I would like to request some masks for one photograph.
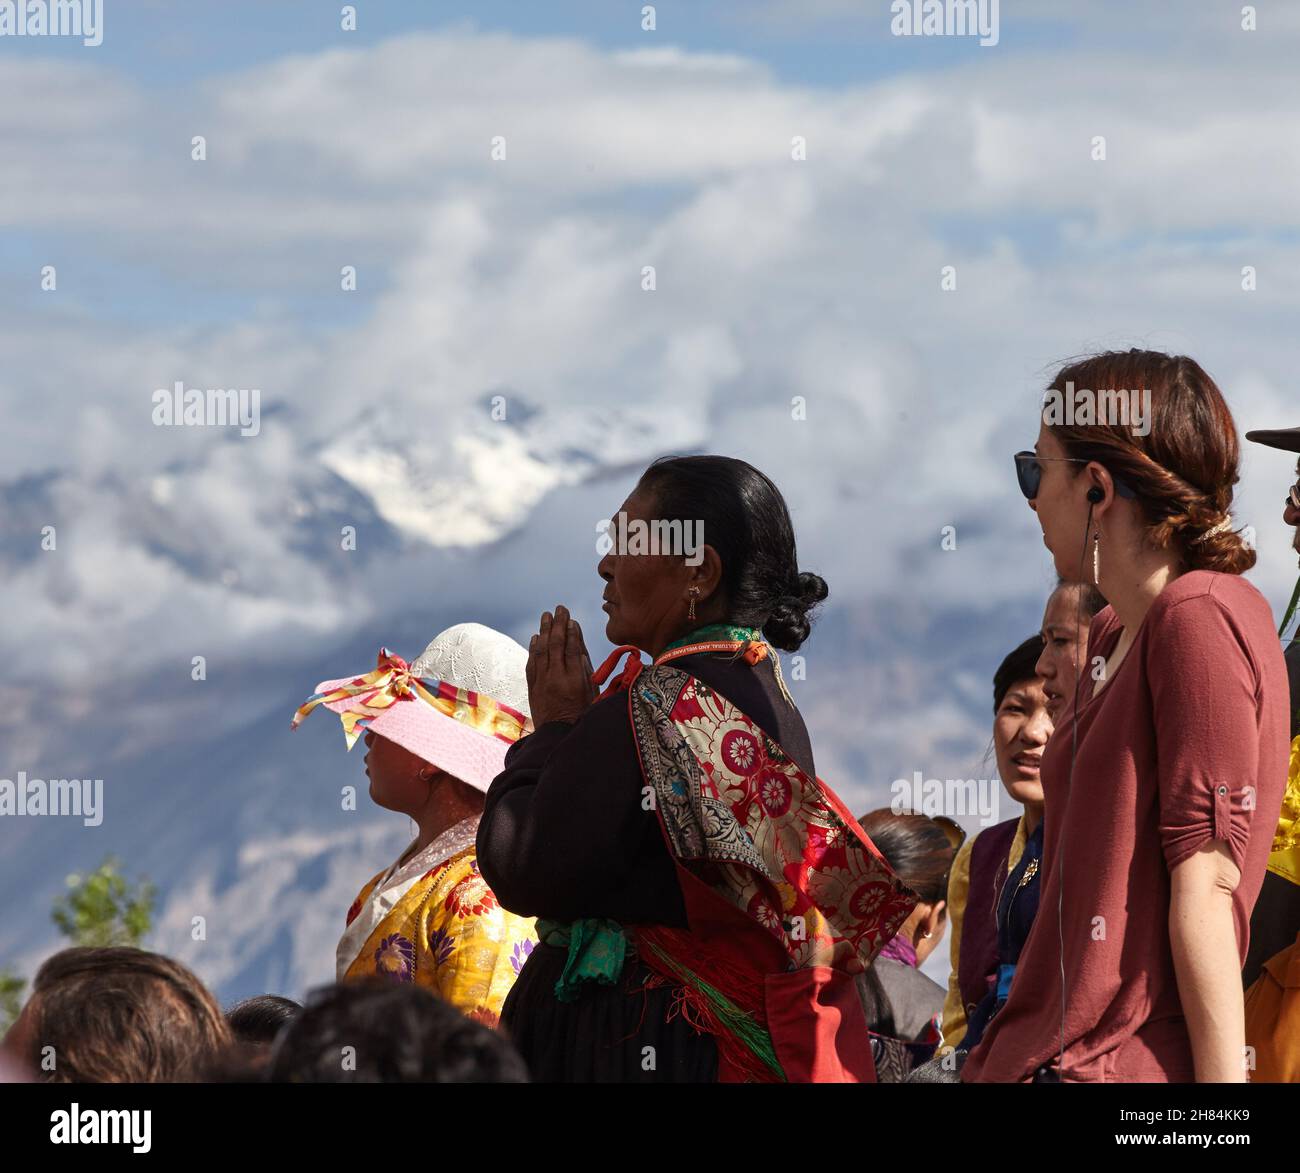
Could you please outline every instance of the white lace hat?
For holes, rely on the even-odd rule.
[[[467,622],[449,627],[435,637],[411,666],[415,675],[453,683],[460,688],[483,694],[527,716],[530,712],[525,671],[528,657],[526,649],[506,635],[482,624]]]
[[[393,741],[429,763],[485,793],[503,767],[506,749],[530,729],[525,649],[505,634],[477,623],[462,623],[442,631],[411,665],[386,649],[380,649],[376,670],[360,676],[322,682],[294,717],[294,727],[321,703],[341,717],[349,750],[366,729]]]

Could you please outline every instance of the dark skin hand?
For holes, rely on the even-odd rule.
[[[579,625],[564,605],[557,605],[553,616],[549,611],[542,614],[538,633],[531,638],[526,673],[533,724],[536,729],[554,720],[577,722],[597,697],[592,679],[593,669]]]

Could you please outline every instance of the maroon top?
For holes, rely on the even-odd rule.
[[[1020,958],[1008,1001],[962,1068],[963,1081],[1026,1081],[1057,1054],[1062,1036],[1062,953],[1065,997],[1063,1079],[1074,1081],[1194,1081],[1194,1064],[1177,986],[1169,935],[1170,871],[1210,840],[1225,840],[1242,875],[1232,900],[1240,963],[1247,954],[1249,914],[1261,885],[1286,783],[1289,754],[1288,680],[1270,609],[1258,590],[1239,576],[1193,570],[1170,583],[1152,603],[1124,660],[1094,700],[1091,672],[1080,683],[1077,753],[1072,785],[1069,781],[1073,707],[1064,714],[1043,756],[1041,770],[1045,801],[1044,877],[1039,914]],[[1112,653],[1123,629],[1109,606],[1091,624],[1087,663]]]
[[[958,955],[958,985],[967,1021],[996,981],[999,963],[998,952],[997,903],[1008,873],[1008,858],[1021,820],[1019,815],[978,833],[972,844],[969,865],[969,880],[966,904],[963,912]]]

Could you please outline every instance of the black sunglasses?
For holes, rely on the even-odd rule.
[[[1088,464],[1092,462],[1082,458],[1057,458],[1041,457],[1033,451],[1021,451],[1014,454],[1014,459],[1018,483],[1021,491],[1027,500],[1033,501],[1038,493],[1042,476],[1041,462],[1051,460]],[[1136,497],[1136,493],[1124,482],[1117,478],[1112,478],[1116,493],[1120,496],[1131,499]]]
[[[943,831],[951,844],[954,854],[960,849],[966,837],[966,833],[957,822],[949,817],[941,815],[931,816],[931,821],[937,824]]]

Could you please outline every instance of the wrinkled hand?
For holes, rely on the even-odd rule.
[[[551,721],[578,721],[596,698],[596,690],[591,678],[593,670],[579,625],[564,606],[558,604],[553,615],[545,611],[541,617],[539,632],[531,638],[526,673],[533,724],[536,729]]]

